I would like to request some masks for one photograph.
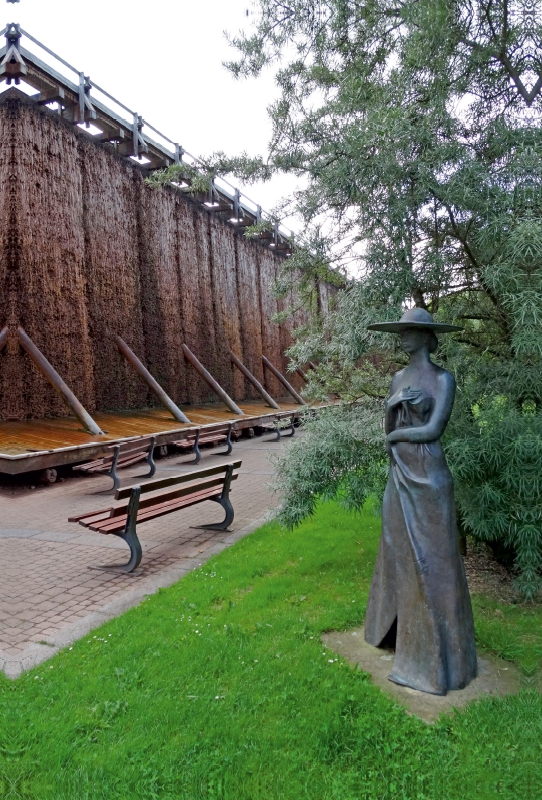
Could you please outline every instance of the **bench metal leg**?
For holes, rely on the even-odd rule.
[[[219,497],[210,499],[220,504],[225,512],[225,518],[223,522],[196,526],[191,526],[192,528],[199,529],[223,531],[227,531],[234,518],[234,511],[231,502],[228,498],[221,498]]]
[[[152,436],[149,452],[146,458],[145,457],[145,462],[149,465],[150,469],[148,473],[143,477],[153,477],[156,472],[156,465],[154,459],[154,449],[156,445],[156,436]]]
[[[227,531],[234,518],[234,510],[229,498],[229,494],[233,473],[233,466],[230,465],[226,473],[223,490],[220,497],[214,497],[209,499],[220,504],[225,512],[225,518],[223,522],[197,526],[191,526],[192,528],[199,529],[223,531]]]
[[[274,438],[269,438],[265,440],[267,441],[279,441],[281,438],[281,431],[277,424],[271,436],[274,436]]]
[[[113,459],[110,470],[106,474],[113,479],[113,486],[111,491],[116,491],[120,486],[120,479],[117,472],[117,466],[120,453],[120,445],[116,445],[115,448]]]
[[[127,543],[130,549],[130,560],[125,564],[101,565],[93,568],[119,573],[128,574],[134,571],[140,564],[142,557],[142,551],[141,544],[137,536],[136,528],[137,516],[141,491],[141,487],[137,486],[132,488],[128,509],[128,513],[124,531],[114,533]]]
[[[232,443],[231,435],[232,431],[232,423],[230,423],[228,428],[228,432],[227,437],[225,444],[227,446],[227,450],[224,452],[219,454],[222,455],[227,455],[231,454],[233,448]]]
[[[295,427],[294,425],[295,419],[292,415],[289,427],[290,431],[290,433],[285,433],[284,431],[289,429],[287,428],[283,430],[282,435],[286,437],[290,437],[294,436],[295,432]]]
[[[196,435],[195,441],[193,446],[191,452],[195,453],[195,458],[191,461],[184,463],[190,463],[199,464],[201,457],[201,452],[199,448],[199,443],[200,431],[198,428]]]

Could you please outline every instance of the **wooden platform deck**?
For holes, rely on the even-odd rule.
[[[242,417],[234,415],[221,404],[182,407],[192,424],[177,423],[165,409],[144,409],[135,411],[94,413],[93,417],[104,432],[105,436],[94,436],[84,431],[77,419],[71,417],[39,419],[18,422],[0,422],[0,471],[12,475],[89,460],[99,456],[113,443],[156,435],[158,446],[180,439],[196,427],[231,422],[236,430],[268,422],[282,412],[299,411],[300,406],[286,401],[279,401],[280,412],[270,408],[262,402],[252,401],[238,404],[245,415]]]

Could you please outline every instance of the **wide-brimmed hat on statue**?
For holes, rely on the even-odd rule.
[[[376,323],[367,326],[369,330],[374,330],[388,332],[399,333],[407,329],[429,329],[437,333],[445,333],[463,330],[462,326],[448,324],[435,322],[429,312],[422,308],[416,307],[406,311],[399,321],[395,321]]]

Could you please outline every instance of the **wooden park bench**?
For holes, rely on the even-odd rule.
[[[276,415],[273,421],[268,424],[265,424],[261,426],[263,428],[264,434],[273,433],[277,441],[281,439],[282,436],[290,437],[295,434],[295,414],[284,413],[284,414]],[[290,429],[289,433],[284,432]],[[269,439],[268,441],[273,441],[273,439]],[[289,420],[289,424],[287,424],[288,418]]]
[[[232,431],[232,423],[202,429],[198,428],[196,432],[190,432],[187,437],[177,441],[172,442],[176,447],[188,449],[195,453],[195,460],[185,463],[193,463],[198,464],[201,458],[201,452],[198,445],[224,443],[227,447],[226,451],[222,451],[216,455],[229,455],[232,451],[232,441],[231,437]]]
[[[130,441],[111,447],[109,453],[98,459],[73,467],[74,470],[80,471],[90,474],[106,473],[113,481],[112,492],[120,488],[120,479],[116,470],[130,466],[144,460],[150,467],[149,472],[142,477],[152,477],[156,471],[156,467],[153,457],[154,450],[156,443],[156,436],[149,439]]]
[[[136,525],[196,504],[209,500],[216,502],[225,510],[225,519],[220,523],[207,524],[194,527],[210,530],[226,531],[234,518],[234,511],[229,498],[230,487],[233,480],[237,479],[242,461],[232,463],[147,482],[131,488],[117,489],[114,499],[121,502],[116,506],[68,518],[70,522],[77,522],[88,529],[104,534],[113,534],[125,540],[130,549],[130,559],[127,564],[104,566],[98,568],[117,572],[132,573],[141,562],[142,554],[141,545],[137,536]]]

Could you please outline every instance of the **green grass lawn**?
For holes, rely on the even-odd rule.
[[[541,729],[542,705],[538,692],[527,689],[518,696],[478,702],[431,727],[413,717],[371,685],[370,679],[321,646],[320,633],[362,624],[379,535],[379,520],[368,512],[356,517],[329,503],[292,534],[268,524],[167,590],[163,590],[13,683],[1,677],[0,797],[81,800],[148,798],[195,800],[321,800],[492,798],[540,798]],[[528,683],[533,673],[533,654],[540,645],[541,609],[503,606],[480,597],[474,599],[479,646],[521,664]]]

